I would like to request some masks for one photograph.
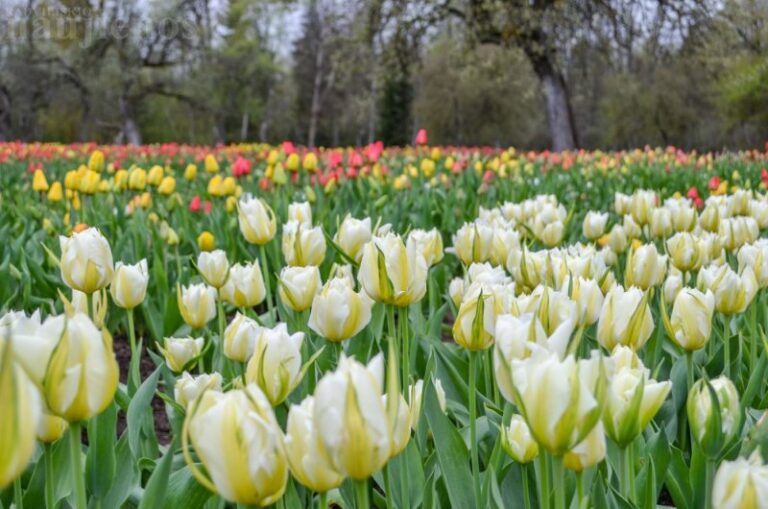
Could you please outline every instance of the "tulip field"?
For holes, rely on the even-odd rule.
[[[118,146],[0,143],[0,508],[431,508],[768,508],[768,151],[697,153],[668,148],[621,151],[527,152],[510,149],[429,146],[424,132],[416,146],[307,149],[289,143],[204,147],[180,145]]]

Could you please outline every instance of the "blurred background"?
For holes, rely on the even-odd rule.
[[[598,148],[615,149],[648,145],[673,145],[687,149],[712,150],[763,146],[768,136],[768,0],[312,0],[300,2],[253,0],[0,0],[0,140],[87,141],[126,143],[181,142],[203,144],[290,140],[311,146],[364,144],[377,139],[389,144],[411,144],[418,128],[426,128],[433,144],[512,146],[534,149]]]

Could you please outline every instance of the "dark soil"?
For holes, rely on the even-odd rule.
[[[152,406],[154,417],[155,432],[159,443],[163,445],[168,445],[171,441],[171,429],[168,417],[165,411],[165,404],[159,397],[155,396],[152,401]],[[114,335],[114,349],[116,357],[120,370],[120,383],[126,383],[131,355],[130,346],[127,336],[121,332]],[[146,348],[142,348],[140,366],[140,371],[141,379],[144,380],[153,373],[156,367],[154,363],[148,354]],[[118,412],[117,425],[117,435],[121,436],[126,427],[126,414],[122,410]]]

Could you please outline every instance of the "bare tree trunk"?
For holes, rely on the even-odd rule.
[[[323,40],[319,40],[318,47],[315,59],[315,74],[313,84],[313,89],[309,123],[309,129],[307,143],[309,147],[314,147],[321,110],[321,100],[323,76],[324,50]]]
[[[226,131],[224,123],[224,119],[223,115],[216,115],[215,121],[213,129],[214,139],[214,144],[224,144],[226,140]]]
[[[553,150],[560,151],[574,149],[576,145],[576,134],[570,100],[563,75],[546,59],[542,59],[534,64],[534,69],[542,84],[546,112]]]
[[[241,129],[240,135],[241,141],[245,141],[248,139],[249,127],[249,114],[247,111],[242,114]]]
[[[0,85],[0,141],[8,141],[11,137],[11,99],[9,91],[4,85]]]
[[[122,117],[123,117],[122,127],[122,131],[119,135],[123,143],[138,145],[142,144],[142,138],[140,130],[137,123],[134,118],[134,112],[132,107],[129,102],[125,97],[121,97],[119,101],[119,105]]]
[[[81,90],[81,105],[82,109],[81,116],[81,122],[79,132],[79,140],[82,142],[86,142],[91,140],[90,135],[91,113],[91,108],[89,96]]]

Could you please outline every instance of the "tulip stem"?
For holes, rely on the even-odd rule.
[[[177,282],[181,282],[182,271],[181,258],[179,252],[178,246],[177,244],[174,248],[175,256],[176,268],[177,272],[176,277]]]
[[[267,304],[269,319],[269,325],[273,325],[273,308],[271,284],[271,278],[268,269],[268,263],[266,249],[266,245],[262,243],[259,247],[261,265],[261,269],[266,288],[266,294],[265,299]]]
[[[70,443],[71,469],[75,509],[86,509],[87,505],[84,474],[82,466],[81,426],[79,422],[74,423],[70,423],[69,438]]]
[[[756,349],[757,327],[756,325],[757,317],[756,313],[758,304],[756,297],[749,306],[750,322],[750,327],[751,331],[750,336],[750,359],[749,364],[750,372],[753,372],[756,362]]]
[[[529,489],[529,485],[528,464],[521,464],[522,477],[523,491],[524,505],[525,509],[531,509],[531,505]]]
[[[55,492],[54,494],[56,480],[54,472],[53,459],[52,455],[53,453],[51,444],[47,443],[43,445],[44,450],[43,457],[45,473],[45,478],[44,491],[46,507],[48,509],[54,509],[55,505]]]
[[[13,481],[14,501],[14,507],[17,509],[23,509],[23,493],[21,483],[21,476],[19,476]]]
[[[620,483],[620,491],[623,497],[630,502],[634,500],[634,478],[631,445],[626,447],[621,448],[619,452],[620,460],[620,470],[621,474]]]
[[[369,504],[368,485],[367,480],[354,480],[356,496],[356,509],[369,509],[370,505]]]
[[[685,351],[686,358],[687,374],[687,391],[690,391],[693,385],[694,381],[694,373],[693,352],[691,351]]]
[[[91,293],[87,293],[86,296],[87,313],[89,317],[95,323],[93,308],[93,294]]]
[[[730,319],[729,315],[723,315],[724,341],[724,374],[729,378],[731,378],[731,363],[730,340]]]
[[[386,495],[385,500],[387,509],[393,509],[393,492],[392,488],[390,472],[389,463],[387,463],[383,469],[384,482],[386,491]]]
[[[584,500],[584,481],[583,470],[576,473],[577,497],[577,508],[581,508]]]
[[[410,391],[409,389],[410,385],[409,381],[410,375],[410,340],[408,318],[408,307],[406,306],[399,309],[399,319],[402,330],[401,336],[402,338],[402,347],[403,351],[402,358],[402,386],[406,401],[410,404]]]
[[[134,310],[129,308],[127,311],[127,317],[129,333],[129,337],[131,356],[129,367],[129,387],[133,390],[137,389],[140,384],[139,362],[141,353],[137,347],[135,331]]]
[[[476,434],[477,432],[476,428],[477,412],[476,404],[477,352],[470,350],[469,353],[469,402],[470,434],[470,450],[475,502],[476,507],[481,507],[480,482],[479,470],[478,447]]]
[[[321,492],[323,493],[319,493],[319,509],[328,509],[328,507],[327,492]]]
[[[705,506],[704,504],[705,509],[712,509],[712,491],[713,477],[715,468],[715,464],[713,460],[707,458],[705,461]]]
[[[220,293],[217,297],[217,307],[219,335],[219,340],[220,344],[223,344],[224,338],[225,325],[226,317]]]
[[[540,509],[548,509],[550,506],[549,501],[550,497],[549,478],[550,474],[549,467],[548,454],[542,450],[538,458],[539,468],[539,503],[538,505]]]
[[[565,503],[566,496],[565,489],[565,473],[562,456],[552,456],[551,461],[553,477],[553,491],[555,499],[555,503],[554,505],[555,509],[565,509],[566,504]]]

